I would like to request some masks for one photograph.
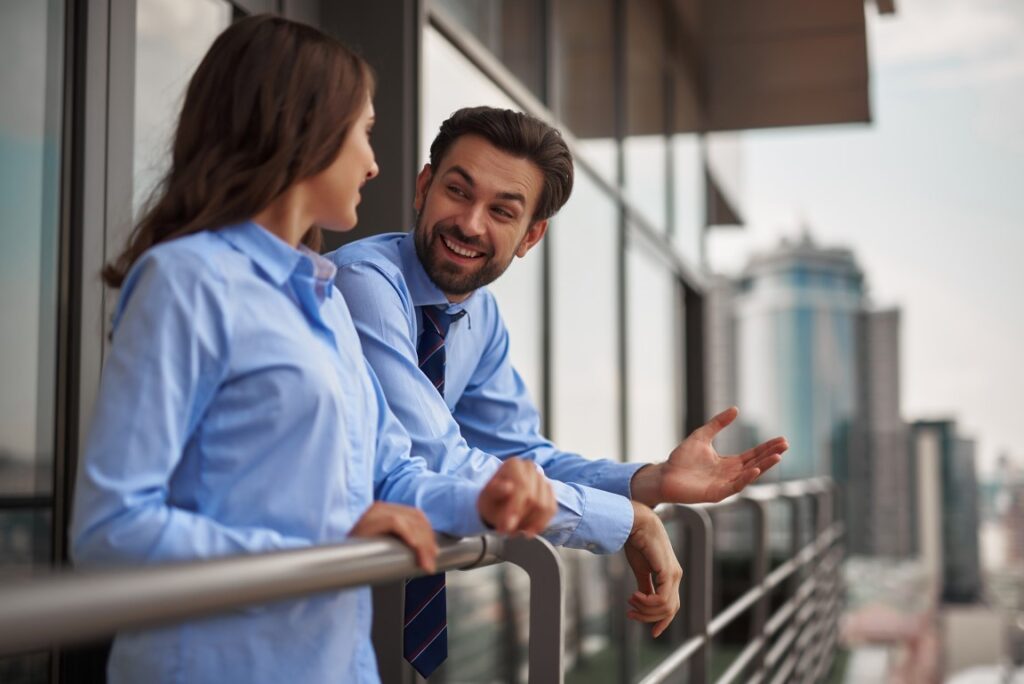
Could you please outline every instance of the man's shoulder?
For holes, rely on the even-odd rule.
[[[398,246],[405,233],[387,233],[367,237],[350,243],[324,255],[340,269],[348,268],[356,264],[371,264],[388,271],[400,270],[401,258]]]

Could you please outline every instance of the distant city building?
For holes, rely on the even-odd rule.
[[[980,509],[975,464],[975,442],[957,435],[955,423],[950,420],[936,421],[918,421],[911,425],[914,514],[913,518],[915,547],[934,578],[936,593],[944,603],[970,603],[980,600],[982,593],[979,540]]]
[[[782,480],[833,474],[841,483],[848,479],[851,431],[856,416],[859,385],[857,354],[857,316],[864,306],[864,277],[850,250],[818,247],[806,234],[798,243],[783,242],[776,250],[755,256],[741,275],[735,300],[737,380],[737,399],[757,440],[784,433],[790,440],[790,449],[777,471]]]
[[[860,411],[853,458],[859,467],[853,471],[861,474],[861,478],[851,480],[854,512],[865,524],[852,528],[862,536],[849,542],[852,551],[904,559],[913,553],[913,540],[911,531],[912,511],[908,431],[900,411],[900,313],[898,309],[863,312],[860,317],[860,334],[859,357],[861,384]]]
[[[738,279],[715,277],[708,298],[708,393],[711,406],[740,405],[739,424],[720,439],[719,449],[732,453],[776,434],[786,434],[792,446],[772,478],[785,480],[830,474],[842,487],[847,530],[847,548],[853,553],[907,558],[912,551],[909,451],[906,426],[900,414],[900,317],[899,310],[869,311],[864,276],[850,250],[820,247],[805,234],[798,242],[783,242],[777,249],[754,257]]]

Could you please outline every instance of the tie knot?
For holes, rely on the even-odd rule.
[[[447,313],[444,306],[423,306],[422,308],[423,322],[422,320],[424,330],[430,330],[438,335],[442,339],[446,337],[452,323],[465,316],[467,312],[464,309],[452,314]]]

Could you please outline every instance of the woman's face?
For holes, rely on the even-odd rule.
[[[358,219],[356,207],[361,200],[360,190],[365,183],[376,176],[379,171],[370,142],[370,134],[375,120],[372,102],[368,96],[365,106],[348,132],[338,156],[325,170],[308,180],[311,201],[315,209],[315,223],[326,229],[340,231],[350,230],[356,226]]]

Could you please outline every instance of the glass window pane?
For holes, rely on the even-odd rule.
[[[546,238],[551,244],[554,259],[552,299],[553,313],[553,435],[560,447],[593,458],[621,459],[620,444],[618,369],[618,257],[617,206],[586,173],[577,173],[572,196],[553,222]]]
[[[544,66],[543,62],[545,35],[541,29],[545,24],[543,0],[440,0],[436,3],[444,12],[471,33],[499,59],[509,71],[541,101],[545,100],[544,85]]]
[[[137,0],[137,11],[135,94],[134,167],[133,210],[137,213],[168,168],[173,134],[189,79],[217,35],[231,23],[232,11],[230,4],[222,0]]]
[[[616,182],[618,149],[614,139],[616,100],[613,53],[610,48],[614,43],[613,0],[553,0],[553,28],[554,32],[552,66],[555,113],[579,141],[578,154],[588,160],[602,177],[612,182]]]
[[[51,492],[55,386],[58,240],[59,230],[64,18],[63,2],[0,2],[0,99],[0,307],[0,419],[0,496],[45,494]]]
[[[656,227],[664,231],[666,227],[666,150],[665,51],[665,17],[663,4],[657,0],[635,0],[626,4],[626,79],[627,135],[623,145],[626,194]]]
[[[482,105],[520,109],[445,39],[432,28],[424,30],[424,114],[421,131],[424,164],[429,159],[429,147],[441,123],[460,107]],[[489,287],[497,299],[511,338],[511,355],[514,365],[523,378],[539,408],[542,395],[542,321],[541,292],[543,267],[543,241],[523,259],[515,259],[506,272]],[[448,87],[449,83],[459,83],[459,88]]]
[[[701,246],[700,246],[704,223],[705,211],[704,176],[699,137],[694,134],[679,134],[672,137],[674,173],[673,203],[674,209],[674,242],[685,257],[695,264],[700,262]]]
[[[679,399],[682,388],[680,367],[679,306],[674,275],[657,260],[637,247],[629,250],[627,267],[628,279],[628,383],[629,461],[661,461],[679,441],[683,417]]]
[[[467,573],[449,573],[448,593],[449,621],[452,631],[449,643],[449,656],[438,675],[443,681],[525,681],[526,653],[525,615],[521,612],[528,601],[522,573],[504,568],[482,569]],[[425,163],[429,157],[429,147],[442,121],[461,107],[482,105],[521,109],[434,29],[428,27],[424,32],[423,118],[421,122],[422,159]],[[497,299],[511,338],[511,359],[541,410],[543,374],[542,359],[542,275],[544,242],[522,259],[515,259],[506,272],[489,287]]]
[[[50,565],[51,512],[47,509],[28,509],[0,510],[0,577],[26,574],[34,568],[44,568]]]

